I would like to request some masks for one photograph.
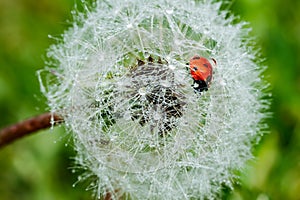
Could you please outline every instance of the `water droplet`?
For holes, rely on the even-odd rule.
[[[258,195],[257,200],[269,200],[269,198],[266,194],[262,193]]]
[[[222,78],[219,82],[219,83],[221,86],[225,86],[226,84],[226,83]]]
[[[210,32],[209,28],[205,27],[203,31],[204,34],[207,35],[210,33]]]
[[[161,114],[157,112],[154,112],[153,114],[153,118],[154,120],[158,120],[161,119]]]
[[[144,57],[147,58],[150,56],[152,56],[148,53],[150,52],[144,52]]]
[[[167,66],[172,70],[173,70],[177,67],[176,66],[171,64]]]
[[[131,118],[131,113],[128,111],[126,111],[123,116],[124,119],[126,120],[130,120]]]
[[[165,57],[165,59],[167,62],[171,60],[171,57],[169,55]]]
[[[158,146],[155,144],[151,144],[153,143],[149,144],[149,147],[152,148],[156,148]]]
[[[170,87],[171,86],[171,82],[168,80],[162,80],[161,79],[160,84],[165,87]]]
[[[139,94],[143,96],[146,95],[146,89],[147,88],[143,87],[139,89],[138,92]]]
[[[167,9],[166,12],[168,14],[172,14],[173,13],[173,9]]]
[[[111,136],[110,141],[112,142],[114,141],[119,137],[115,136]]]

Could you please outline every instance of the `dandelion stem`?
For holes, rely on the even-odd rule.
[[[11,125],[0,130],[0,148],[13,142],[18,139],[43,129],[49,128],[54,125],[56,125],[64,121],[63,120],[60,116],[50,113],[45,113],[40,115],[39,115],[25,120],[15,124]]]
[[[15,124],[6,127],[0,130],[0,148],[1,148],[13,142],[18,139],[31,134],[40,130],[52,127],[54,125],[56,125],[64,122],[63,118],[55,114],[49,113],[43,113],[43,114],[30,118]],[[111,193],[107,193],[104,198],[106,200],[110,200],[113,198],[112,197]]]

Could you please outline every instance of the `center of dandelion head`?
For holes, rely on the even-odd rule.
[[[126,78],[125,85],[126,95],[125,95],[129,102],[128,107],[131,113],[131,119],[136,122],[137,122],[143,127],[147,126],[152,134],[158,133],[161,136],[165,136],[176,126],[178,118],[182,116],[185,103],[185,98],[182,92],[180,92],[180,85],[174,79],[174,71],[168,67],[168,64],[156,63],[150,58],[151,62],[146,63],[139,61],[139,65],[132,70]]]
[[[169,63],[156,62],[151,57],[146,61],[138,61],[136,66],[127,69],[129,70],[120,76],[105,80],[109,84],[113,82],[109,90],[101,90],[101,98],[92,113],[97,113],[97,118],[90,119],[95,122],[95,126],[100,126],[102,131],[100,137],[104,142],[99,142],[94,145],[97,150],[103,152],[101,160],[105,160],[106,166],[119,171],[124,171],[133,173],[148,172],[152,172],[169,166],[172,161],[180,158],[180,153],[175,153],[182,150],[173,144],[184,145],[188,140],[186,135],[177,133],[183,118],[187,99],[184,92],[186,89],[180,81],[175,79],[176,75],[176,71],[169,67]],[[170,151],[174,153],[169,155]]]

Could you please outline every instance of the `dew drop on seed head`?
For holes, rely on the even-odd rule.
[[[168,80],[162,80],[161,79],[160,84],[165,87],[170,87],[171,86],[171,82]]]
[[[131,119],[131,115],[129,111],[126,111],[123,116],[124,119],[126,120],[130,120]]]
[[[168,65],[168,67],[172,70],[173,70],[177,67],[174,65]]]
[[[160,120],[161,118],[161,114],[157,112],[154,112],[153,115],[153,119],[156,120]]]
[[[146,89],[147,88],[143,87],[139,89],[138,92],[139,94],[143,96],[146,95]]]
[[[172,14],[173,13],[173,9],[167,9],[166,12],[168,14]]]
[[[209,28],[205,27],[203,31],[204,34],[207,35],[210,33],[210,32]]]
[[[221,86],[225,86],[226,84],[226,83],[222,78],[219,82],[219,83]]]

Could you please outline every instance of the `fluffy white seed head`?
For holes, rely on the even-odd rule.
[[[215,198],[223,185],[230,186],[234,176],[233,171],[241,169],[247,160],[251,158],[251,146],[260,136],[265,127],[261,121],[266,117],[264,112],[268,103],[262,100],[264,85],[260,78],[261,68],[254,62],[255,55],[249,46],[248,30],[243,23],[233,24],[231,18],[225,17],[226,13],[219,11],[220,4],[211,1],[189,0],[117,0],[105,1],[97,0],[92,8],[87,8],[84,14],[76,13],[73,27],[66,31],[59,43],[50,47],[48,53],[49,61],[47,69],[39,71],[41,88],[47,98],[52,112],[59,114],[64,118],[67,128],[73,133],[77,152],[76,162],[86,170],[85,177],[94,179],[91,185],[98,196],[109,192],[115,200],[121,197],[133,199],[198,199]],[[195,54],[209,58],[213,67],[213,79],[209,89],[200,94],[192,88],[193,80],[186,64]],[[211,61],[213,57],[218,64]]]

